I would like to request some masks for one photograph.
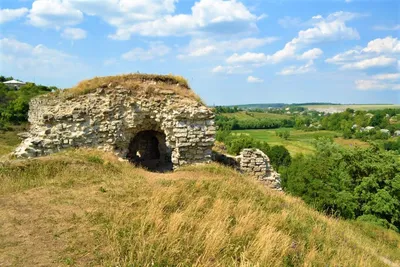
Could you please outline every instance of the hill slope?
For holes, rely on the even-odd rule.
[[[204,166],[188,167],[174,173],[162,174],[150,173],[119,161],[111,155],[89,150],[77,150],[29,161],[17,161],[0,165],[0,252],[0,266],[66,265],[141,266],[152,265],[156,266],[185,265],[212,266],[382,266],[385,262],[396,266],[400,261],[400,237],[397,233],[372,226],[329,218],[309,208],[300,200],[265,188],[250,177],[241,175],[227,168],[214,164]]]

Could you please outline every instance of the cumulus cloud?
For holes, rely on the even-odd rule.
[[[179,0],[149,0],[143,1],[121,0],[104,0],[100,1],[86,0],[34,0],[29,16],[29,22],[33,25],[39,27],[51,27],[59,29],[66,26],[71,26],[79,24],[83,19],[83,14],[91,16],[98,16],[107,23],[116,28],[115,34],[110,34],[110,38],[121,40],[129,40],[132,34],[147,36],[168,36],[172,35],[179,36],[194,34],[204,32],[225,33],[236,34],[239,32],[248,32],[257,29],[256,24],[257,21],[266,17],[265,13],[258,16],[250,12],[245,5],[236,0],[198,0],[191,9],[191,13],[181,14],[175,14],[175,5]]]
[[[191,14],[187,14],[167,15],[157,19],[138,23],[131,25],[125,25],[118,28],[116,34],[109,36],[114,39],[129,39],[132,34],[137,34],[145,36],[180,36],[204,32],[216,32],[223,33],[229,30],[233,33],[248,31],[256,28],[255,22],[257,21],[257,16],[253,14],[241,3],[234,0],[227,1],[221,0],[201,0],[195,3],[191,10]]]
[[[83,13],[79,10],[75,9],[72,4],[68,1],[56,0],[37,0],[32,3],[32,7],[30,11],[28,16],[30,24],[37,27],[50,28],[60,29],[61,27],[68,26],[77,25],[83,21]]]
[[[400,54],[400,41],[396,38],[390,36],[385,38],[378,38],[373,40],[369,42],[365,48],[360,47],[360,48],[349,50],[338,54],[330,58],[326,59],[327,63],[335,64],[341,66],[342,69],[354,69],[363,70],[371,68],[379,67],[383,67],[394,66],[397,64],[397,58],[396,54]]]
[[[66,28],[61,35],[63,38],[73,40],[85,39],[87,36],[87,34],[85,30],[78,28]]]
[[[131,61],[135,61],[139,60],[141,61],[145,61],[164,56],[170,52],[170,48],[167,46],[161,43],[157,42],[153,43],[150,43],[150,44],[148,49],[144,49],[140,47],[135,48],[126,53],[124,53],[121,57],[125,60]]]
[[[356,80],[355,83],[356,88],[360,90],[400,90],[400,73],[387,73],[385,74],[380,74],[371,76],[369,79],[363,80]]]
[[[378,56],[380,57],[369,58],[371,59],[366,59],[352,63],[348,63],[343,65],[341,68],[345,70],[350,69],[354,69],[363,70],[368,69],[374,67],[387,67],[395,64],[398,61],[394,58],[391,58],[383,56]]]
[[[298,66],[290,66],[283,69],[279,72],[276,74],[281,75],[290,75],[303,74],[316,71],[314,67],[313,66],[314,64],[312,60],[310,61],[304,65]]]
[[[11,72],[22,72],[32,76],[42,77],[46,78],[63,77],[73,74],[80,74],[88,68],[80,62],[79,58],[54,49],[49,48],[41,44],[34,46],[14,39],[4,38],[0,40],[0,58]]]
[[[20,8],[18,9],[0,9],[0,24],[1,24],[18,19],[22,17],[29,12],[27,8]]]
[[[263,46],[279,39],[276,37],[267,37],[263,38],[254,38],[232,39],[224,41],[219,41],[212,39],[193,39],[189,44],[184,50],[184,54],[178,55],[178,58],[182,59],[190,57],[199,57],[217,53],[222,54],[228,51],[238,51],[246,49],[252,49]]]
[[[303,53],[302,55],[298,56],[298,59],[305,60],[314,60],[320,57],[323,53],[323,51],[322,50],[318,48],[314,48],[314,49],[309,50]]]
[[[271,55],[267,55],[263,53],[255,53],[247,52],[241,55],[236,53],[227,59],[227,63],[252,63],[256,64],[277,63],[294,58],[307,60],[318,57],[322,54],[322,50],[315,48],[308,51],[301,55],[297,54],[306,47],[310,45],[323,42],[353,39],[359,39],[359,33],[354,29],[346,26],[346,22],[359,16],[359,14],[340,11],[329,15],[325,18],[319,15],[312,18],[312,23],[313,27],[300,31],[297,37],[294,38],[289,42],[285,44],[284,48]]]
[[[400,52],[400,41],[396,38],[389,36],[388,37],[375,39],[369,42],[366,47],[358,47],[338,54],[325,60],[326,62],[340,66],[340,69],[347,70],[353,70],[366,71],[370,69],[382,69],[380,70],[395,69],[399,66],[398,55]],[[360,90],[400,90],[399,80],[400,76],[400,73],[388,73],[384,74],[379,74],[371,76],[366,79],[358,80],[355,81],[355,87]]]
[[[252,71],[252,70],[246,67],[239,65],[230,65],[224,66],[221,65],[214,67],[212,70],[213,73],[226,74],[240,74],[251,73]]]
[[[248,76],[247,81],[247,82],[252,83],[262,83],[263,81],[264,80],[253,76]]]

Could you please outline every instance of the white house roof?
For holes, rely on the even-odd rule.
[[[20,81],[14,80],[9,80],[11,81],[2,82],[5,84],[25,84],[25,83]]]

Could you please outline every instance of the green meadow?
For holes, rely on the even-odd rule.
[[[246,130],[236,130],[232,132],[235,134],[246,134],[258,140],[267,142],[270,145],[283,145],[288,149],[292,156],[301,153],[305,154],[314,152],[313,143],[312,145],[314,139],[323,137],[328,138],[333,138],[335,142],[345,147],[351,147],[360,146],[364,147],[368,146],[368,143],[353,139],[347,140],[342,138],[340,133],[332,131],[323,130],[319,131],[308,132],[301,130],[297,130],[289,128],[282,128],[278,129],[268,129]],[[290,137],[286,140],[277,136],[276,133],[278,131],[283,131],[286,130],[290,131]]]

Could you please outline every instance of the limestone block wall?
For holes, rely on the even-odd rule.
[[[281,190],[280,177],[278,173],[274,171],[274,170],[267,155],[258,149],[243,149],[238,157],[236,158],[238,162],[240,170],[254,176],[259,180],[271,187],[276,189]]]
[[[211,149],[215,140],[214,114],[211,110],[195,100],[187,99],[174,95],[169,91],[157,90],[151,95],[139,94],[123,88],[99,88],[93,92],[67,99],[43,96],[33,99],[30,104],[29,119],[31,126],[29,134],[19,147],[13,153],[18,157],[35,157],[50,154],[71,147],[90,147],[102,149],[108,151],[112,151],[122,158],[126,158],[128,154],[129,144],[136,135],[143,131],[155,131],[165,135],[165,144],[169,153],[174,167],[181,165],[207,161],[211,160]]]

